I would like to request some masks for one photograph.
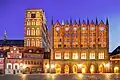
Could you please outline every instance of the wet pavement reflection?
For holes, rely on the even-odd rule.
[[[34,74],[30,75],[32,74],[27,74],[13,75],[0,75],[0,80],[120,80],[120,74],[105,73],[103,74]]]

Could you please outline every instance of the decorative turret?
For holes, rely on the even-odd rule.
[[[87,17],[87,25],[89,25],[89,19]]]
[[[84,19],[82,23],[85,24],[86,24],[85,20]]]
[[[94,24],[94,21],[92,19],[91,24]]]
[[[72,25],[72,19],[70,17],[70,25]]]
[[[64,25],[64,20],[62,20],[62,25]]]
[[[81,25],[81,22],[79,17],[79,25]]]
[[[96,16],[96,25],[98,25],[98,21]]]
[[[74,24],[77,24],[76,20],[74,20]]]
[[[67,26],[69,23],[67,19],[65,23]]]
[[[108,16],[106,19],[106,25],[109,25]]]
[[[52,15],[51,25],[53,25],[53,17]]]

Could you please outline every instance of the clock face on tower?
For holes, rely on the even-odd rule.
[[[59,31],[61,29],[58,27],[56,27],[56,31]]]
[[[95,30],[95,27],[91,27],[90,29],[91,31]]]
[[[100,31],[104,31],[104,27],[100,27]]]

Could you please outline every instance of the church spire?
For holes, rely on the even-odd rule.
[[[89,25],[89,19],[87,17],[87,25]]]
[[[106,25],[109,25],[108,16],[106,19]]]
[[[72,25],[72,19],[70,17],[70,25]]]
[[[98,25],[98,21],[96,16],[96,25]]]
[[[81,25],[81,22],[79,17],[79,25]]]
[[[53,25],[53,17],[52,15],[51,25]]]
[[[7,39],[7,33],[5,29],[4,36],[4,41],[8,40]]]

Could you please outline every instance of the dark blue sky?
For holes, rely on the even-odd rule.
[[[6,30],[8,35],[8,39],[23,39],[24,37],[23,33],[24,31],[24,13],[26,8],[42,8],[45,12],[47,20],[48,27],[50,27],[50,23],[52,15],[54,18],[54,20],[66,20],[71,18],[74,19],[78,20],[78,18],[81,18],[82,21],[83,19],[87,20],[87,16],[90,20],[95,20],[96,16],[97,16],[100,21],[102,19],[104,22],[106,17],[110,18],[109,19],[110,26],[110,51],[111,51],[117,47],[120,43],[120,7],[120,0],[0,0],[0,35],[0,39],[3,39],[3,34],[5,29]]]

